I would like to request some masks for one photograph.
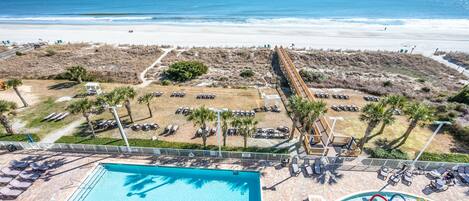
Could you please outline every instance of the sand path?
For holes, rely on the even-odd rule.
[[[175,48],[163,48],[164,53],[152,64],[141,73],[140,72],[139,78],[142,82],[141,84],[137,85],[138,88],[142,88],[147,86],[156,80],[151,79],[147,79],[145,76],[147,72],[151,69],[152,69],[159,64],[161,64],[162,59],[170,52]]]
[[[39,142],[43,143],[53,143],[64,135],[72,133],[80,124],[82,124],[84,119],[82,118],[73,122],[72,122],[64,127],[61,128],[50,133]]]

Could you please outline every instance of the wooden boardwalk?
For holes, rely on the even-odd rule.
[[[316,99],[307,86],[304,81],[301,77],[299,73],[285,49],[281,47],[276,47],[275,50],[277,54],[280,61],[280,67],[283,73],[288,81],[291,88],[293,92],[297,95],[310,100],[315,101]],[[325,145],[329,135],[332,135],[331,128],[328,122],[324,116],[321,116],[315,123],[313,127],[314,129],[314,135],[306,135],[304,143],[306,149],[309,154],[321,154]],[[311,136],[313,139],[314,143],[320,143],[323,147],[314,148],[310,146]],[[333,141],[334,137],[335,136],[331,136],[330,140]]]

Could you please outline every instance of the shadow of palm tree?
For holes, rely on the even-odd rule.
[[[58,83],[53,85],[48,86],[48,89],[57,90],[65,89],[73,87],[77,85],[79,83],[75,82],[60,82],[62,83]]]

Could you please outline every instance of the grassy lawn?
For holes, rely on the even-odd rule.
[[[0,141],[28,141],[29,139],[27,135],[25,134],[16,134],[12,135],[6,134],[0,134]],[[35,134],[31,134],[32,138],[35,142],[39,141],[39,136]]]
[[[19,114],[18,118],[22,121],[26,123],[25,127],[31,130],[35,133],[42,138],[49,133],[53,131],[61,128],[80,118],[80,115],[70,115],[63,120],[50,122],[48,121],[42,121],[44,117],[54,112],[66,112],[65,108],[67,107],[68,102],[56,102],[51,96],[44,101],[33,106],[27,110]]]
[[[156,140],[156,141],[144,139],[128,139],[130,146],[141,147],[171,148],[180,149],[195,149],[214,150],[218,150],[218,147],[214,145],[209,145],[205,148],[200,144],[190,143],[176,142],[172,142]],[[92,138],[84,137],[68,136],[64,136],[55,142],[58,143],[83,144],[111,145],[120,146],[125,146],[125,142],[121,139],[113,138]],[[223,147],[222,150],[227,151],[236,151],[251,152],[274,153],[287,153],[288,151],[286,148],[282,149],[267,148],[251,147],[246,148],[240,147]]]

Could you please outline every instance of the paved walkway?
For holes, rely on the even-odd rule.
[[[104,162],[109,162],[143,164],[153,164],[165,166],[192,167],[223,169],[252,170],[261,172],[262,197],[264,201],[304,201],[310,194],[328,201],[338,200],[343,197],[362,191],[398,191],[425,197],[437,201],[445,201],[468,200],[469,195],[468,186],[463,184],[458,180],[457,184],[446,191],[438,193],[430,190],[427,186],[431,181],[423,175],[415,177],[412,185],[408,186],[400,183],[395,186],[388,185],[386,181],[377,178],[377,172],[345,171],[338,171],[331,174],[307,177],[302,174],[295,176],[291,176],[289,168],[282,168],[276,163],[267,163],[260,161],[254,161],[250,162],[231,159],[180,158],[165,156],[128,156],[68,153],[50,152],[34,150],[24,150],[11,153],[0,150],[0,166],[5,166],[13,159],[19,160],[24,159],[43,161],[50,161],[60,166],[47,172],[17,199],[23,201],[49,201],[53,198],[55,200],[66,200],[76,189],[97,164]]]
[[[142,82],[141,84],[137,85],[138,88],[142,88],[147,86],[153,82],[155,80],[149,79],[148,80],[145,76],[148,71],[153,68],[159,64],[161,64],[162,59],[170,52],[175,48],[163,48],[164,53],[152,64],[141,73],[140,72],[139,78]]]
[[[73,132],[79,125],[83,123],[83,118],[80,119],[75,121],[67,125],[66,126],[54,131],[43,138],[40,142],[43,143],[53,143],[61,137],[67,134],[69,134]]]
[[[439,55],[439,56],[431,54],[432,55],[424,55],[428,57],[453,69],[460,73],[461,73],[467,77],[469,77],[469,72],[462,67],[448,61],[443,58],[445,56],[443,55]]]

